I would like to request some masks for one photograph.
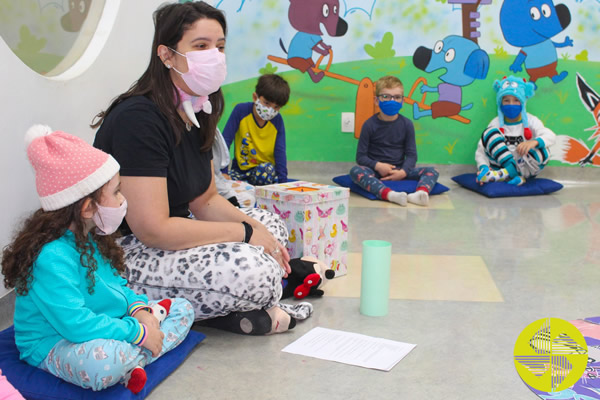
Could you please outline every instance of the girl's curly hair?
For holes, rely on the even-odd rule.
[[[88,291],[91,295],[94,291],[96,264],[94,257],[94,247],[89,235],[84,235],[84,221],[80,214],[84,202],[87,198],[91,198],[93,208],[99,203],[103,187],[73,204],[54,211],[45,211],[40,208],[26,219],[12,242],[3,249],[2,256],[2,273],[4,277],[4,286],[9,289],[14,287],[18,295],[26,295],[33,280],[33,265],[44,245],[61,237],[73,222],[76,247],[80,254],[80,260],[82,267],[87,268]],[[125,268],[124,253],[121,247],[115,243],[113,236],[104,236],[96,235],[92,230],[91,235],[102,257],[111,263],[116,275],[123,273]]]

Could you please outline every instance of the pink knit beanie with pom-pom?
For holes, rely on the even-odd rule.
[[[35,173],[36,187],[43,211],[51,211],[60,209],[76,202],[100,188],[116,175],[120,167],[116,160],[108,154],[92,146],[80,138],[61,131],[53,131],[48,126],[40,125],[34,125],[26,132],[25,141],[27,149],[27,154]]]

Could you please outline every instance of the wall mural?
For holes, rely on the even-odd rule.
[[[70,67],[84,51],[94,32],[104,7],[105,0],[47,0],[22,0],[18,2],[7,0],[0,0],[0,36],[20,59],[33,70],[43,75],[51,76],[60,74]],[[87,20],[87,29],[83,33],[82,28]],[[66,55],[70,55],[69,60],[65,62]],[[77,42],[80,46],[73,48]]]
[[[563,4],[556,4],[551,0],[428,0],[421,2],[399,3],[393,0],[219,0],[212,3],[226,12],[229,28],[227,49],[229,77],[224,89],[227,105],[221,127],[235,104],[249,100],[258,76],[264,73],[278,73],[290,83],[292,94],[290,101],[282,110],[287,132],[288,156],[289,160],[353,162],[361,124],[376,111],[373,82],[387,73],[397,76],[405,83],[405,104],[401,113],[414,121],[420,163],[455,164],[474,164],[474,152],[481,133],[497,112],[493,81],[512,74],[536,84],[536,95],[527,103],[527,110],[538,117],[560,137],[553,151],[551,165],[600,166],[600,109],[598,93],[600,89],[600,44],[596,39],[600,33],[600,0],[561,0]],[[354,133],[341,132],[341,112],[353,112],[355,117]]]
[[[574,138],[569,136],[558,136],[559,140],[557,144],[557,159],[565,163],[582,166],[589,165],[600,166],[600,156],[598,153],[600,150],[600,97],[596,91],[591,88],[581,76],[577,74],[576,81],[580,99],[585,108],[591,113],[594,125],[586,130],[593,132],[587,141],[594,141],[590,150],[583,140]]]

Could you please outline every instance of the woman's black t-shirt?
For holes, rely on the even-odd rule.
[[[201,152],[203,141],[199,129],[195,127],[182,133],[180,143],[176,146],[176,139],[171,126],[166,118],[152,101],[144,96],[135,96],[125,100],[114,108],[104,120],[95,137],[94,146],[112,155],[120,164],[120,175],[125,176],[167,177],[168,198],[171,217],[189,217],[189,203],[207,190],[212,180],[211,167],[212,151]],[[122,228],[124,234],[130,233],[128,228],[125,224]]]

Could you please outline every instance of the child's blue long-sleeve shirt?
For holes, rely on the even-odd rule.
[[[18,295],[16,299],[14,320],[16,344],[20,352],[21,359],[36,367],[47,356],[54,345],[63,339],[75,343],[80,343],[100,338],[126,341],[137,344],[142,340],[145,330],[137,320],[129,315],[139,307],[147,304],[147,296],[138,295],[126,286],[126,280],[116,274],[116,270],[100,254],[95,245],[94,257],[97,265],[93,295],[88,292],[87,269],[81,265],[79,252],[76,247],[74,234],[68,230],[62,237],[44,245],[33,266],[33,278],[27,295]]]
[[[404,169],[407,174],[416,166],[417,158],[416,142],[415,138],[414,127],[411,121],[405,117],[399,114],[397,119],[393,121],[382,121],[376,113],[366,121],[363,125],[357,147],[356,161],[359,165],[368,167],[375,171],[376,162],[382,162],[391,164],[397,167],[397,169]]]

